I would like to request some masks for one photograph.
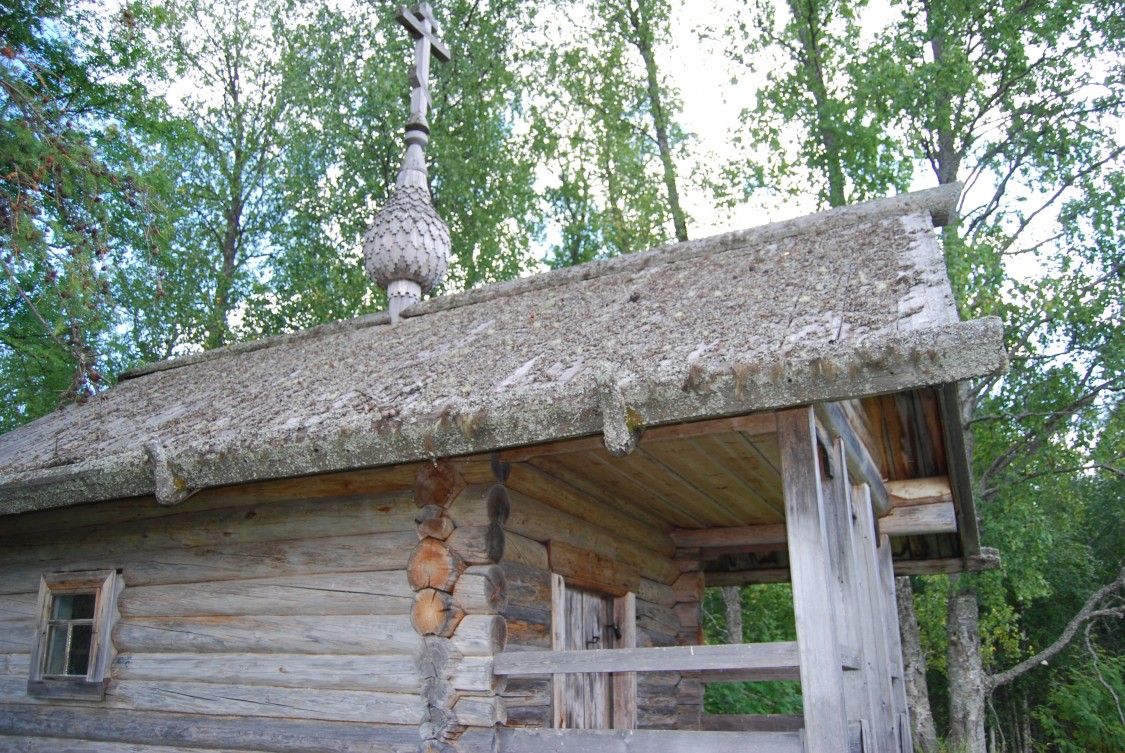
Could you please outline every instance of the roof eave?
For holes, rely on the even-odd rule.
[[[395,417],[368,431],[343,432],[324,437],[263,436],[247,442],[184,444],[155,455],[141,447],[106,457],[54,468],[0,476],[0,514],[11,514],[156,493],[171,480],[180,492],[264,480],[414,462],[437,457],[453,457],[604,433],[611,450],[627,450],[628,436],[639,427],[682,423],[944,384],[1004,372],[1007,362],[999,319],[990,318],[880,336],[855,346],[840,344],[781,357],[771,364],[712,364],[702,359],[685,370],[629,373],[606,363],[601,373],[613,376],[550,396],[520,393],[479,403],[461,401],[456,411]]]

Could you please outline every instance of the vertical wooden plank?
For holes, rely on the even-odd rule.
[[[805,721],[804,734],[805,753],[837,753],[848,748],[848,733],[837,621],[833,604],[833,577],[830,566],[813,409],[806,407],[777,412],[777,417],[791,574]]]
[[[878,569],[874,511],[869,488],[864,484],[854,487],[855,534],[860,594],[864,594],[862,619],[864,624],[863,632],[866,640],[866,657],[872,663],[869,680],[872,702],[872,733],[885,753],[897,750],[894,713],[893,713],[891,668],[884,626],[884,602]]]
[[[615,673],[613,681],[613,729],[637,729],[637,673]],[[633,592],[614,600],[614,624],[618,626],[622,635],[614,647],[625,648],[637,648],[636,613],[636,596]]]
[[[892,552],[889,536],[884,534],[879,537],[878,560],[885,627],[884,633],[887,637],[888,656],[892,678],[892,698],[894,712],[901,717],[903,729],[907,732],[906,741],[911,740],[910,723],[904,679],[904,673],[900,634],[898,625]],[[909,750],[909,745],[906,745],[905,750]]]
[[[879,598],[875,592],[863,593],[859,587],[860,567],[857,559],[853,511],[852,486],[850,481],[845,444],[840,438],[836,438],[831,449],[835,459],[835,476],[826,489],[825,509],[827,530],[838,587],[839,609],[837,613],[842,619],[841,632],[845,646],[861,660],[858,670],[844,672],[845,710],[849,722],[859,721],[867,733],[863,738],[864,753],[884,753],[879,740],[870,733],[877,691],[873,676],[873,659],[867,637],[870,613],[864,609],[865,602]]]
[[[567,616],[565,583],[561,575],[552,573],[550,577],[551,587],[551,646],[554,651],[566,650],[566,620]],[[565,724],[566,675],[554,674],[552,678],[552,727],[559,729],[564,728]]]

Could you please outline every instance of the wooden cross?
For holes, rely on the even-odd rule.
[[[396,13],[397,19],[409,32],[415,40],[415,63],[410,72],[410,82],[412,87],[411,106],[411,117],[425,123],[426,112],[432,104],[432,99],[428,89],[429,67],[431,53],[444,63],[451,59],[450,51],[438,37],[441,32],[440,26],[434,17],[431,6],[427,3],[421,3],[412,8],[400,7]]]

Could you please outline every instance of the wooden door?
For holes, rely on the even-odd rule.
[[[552,644],[554,650],[587,650],[635,647],[634,610],[625,606],[633,603],[631,596],[617,597],[567,585],[560,576],[553,576]],[[570,673],[555,675],[553,682],[554,722],[555,728],[586,729],[631,728],[635,726],[635,677],[615,676],[605,673]]]

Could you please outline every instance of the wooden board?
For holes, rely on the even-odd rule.
[[[710,732],[658,730],[571,730],[501,729],[500,734],[500,753],[525,753],[530,750],[539,753],[681,753],[685,751],[706,751],[710,753],[804,753],[800,734],[795,732]]]

